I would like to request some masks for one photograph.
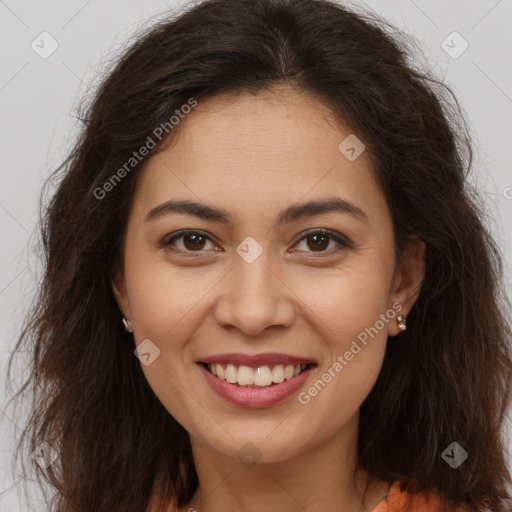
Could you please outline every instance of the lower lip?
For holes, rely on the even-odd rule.
[[[249,388],[229,383],[214,376],[203,364],[197,363],[200,369],[205,377],[207,382],[214,391],[229,402],[236,405],[253,408],[271,406],[284,400],[297,391],[304,383],[316,366],[312,366],[308,368],[300,374],[292,378],[281,383],[272,385],[268,387],[256,388]]]

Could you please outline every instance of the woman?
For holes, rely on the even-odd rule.
[[[506,505],[510,477],[504,458],[502,431],[512,378],[510,327],[500,289],[501,257],[484,226],[474,192],[466,181],[472,151],[463,123],[441,84],[408,64],[403,40],[391,37],[382,22],[323,0],[209,0],[161,22],[138,38],[113,67],[83,117],[85,130],[61,169],[63,177],[46,211],[42,231],[46,255],[46,272],[38,302],[17,346],[32,339],[34,356],[31,380],[39,399],[27,427],[31,445],[49,463],[36,467],[57,491],[57,510],[96,511],[338,510],[357,511],[498,510]]]

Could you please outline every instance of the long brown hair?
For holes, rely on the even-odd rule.
[[[402,480],[409,491],[436,490],[449,505],[469,504],[471,510],[496,509],[505,502],[510,476],[505,463],[502,429],[510,399],[512,365],[509,303],[502,289],[502,263],[498,249],[484,224],[481,198],[467,180],[472,160],[470,139],[459,106],[447,86],[409,61],[408,40],[379,19],[324,0],[207,0],[138,32],[132,45],[116,59],[91,101],[78,113],[84,127],[72,151],[53,176],[59,185],[40,216],[46,273],[16,348],[33,354],[29,377],[15,397],[29,389],[35,400],[16,454],[28,439],[30,453],[46,441],[59,455],[45,470],[36,465],[37,477],[57,491],[55,499],[59,512],[69,503],[78,511],[141,512],[157,494],[164,502],[173,499],[181,507],[191,499],[198,484],[187,433],[164,408],[151,389],[134,354],[134,339],[124,331],[111,287],[111,271],[119,260],[135,185],[146,163],[180,127],[169,128],[169,119],[192,98],[198,102],[218,94],[256,93],[286,83],[323,101],[363,141],[372,158],[374,170],[392,213],[398,259],[407,237],[418,236],[426,245],[426,273],[420,295],[408,317],[408,330],[388,344],[380,377],[360,409],[359,462],[375,479]],[[441,455],[453,441],[466,450],[469,458],[454,471]],[[156,144],[142,162],[126,167],[134,151],[146,144],[150,136]],[[155,138],[155,128],[167,125],[166,137]]]

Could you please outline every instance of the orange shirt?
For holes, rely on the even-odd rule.
[[[394,481],[390,488],[387,497],[379,503],[373,512],[447,512],[447,508],[443,509],[443,502],[439,496],[433,492],[427,495],[423,493],[413,494],[409,494],[405,491],[401,491],[399,485],[399,481]],[[452,507],[451,512],[464,512],[463,508],[453,509]]]
[[[447,508],[443,509],[443,503],[439,496],[433,492],[427,495],[422,493],[414,494],[409,494],[405,491],[402,492],[399,487],[399,481],[395,481],[390,487],[387,495],[376,507],[372,512],[448,512]],[[467,512],[462,508],[452,509],[450,512]],[[169,511],[172,512],[178,510],[170,506]]]

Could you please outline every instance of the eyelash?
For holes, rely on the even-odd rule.
[[[303,235],[294,245],[296,245],[301,242],[309,236],[317,234],[327,236],[338,243],[342,247],[334,250],[324,251],[320,251],[318,256],[314,256],[315,258],[329,256],[334,253],[353,248],[352,243],[347,239],[340,236],[335,232],[325,229],[312,229],[305,232]],[[173,248],[172,245],[175,241],[186,235],[194,234],[199,235],[213,242],[213,241],[208,235],[203,232],[195,230],[184,230],[186,231],[181,231],[174,235],[169,239],[164,239],[162,242],[162,246],[173,253],[184,254],[188,255],[184,257],[191,257],[193,258],[202,256],[204,251],[189,251],[185,251]],[[192,254],[197,252],[197,256]],[[314,253],[314,251],[306,251],[310,252]]]

